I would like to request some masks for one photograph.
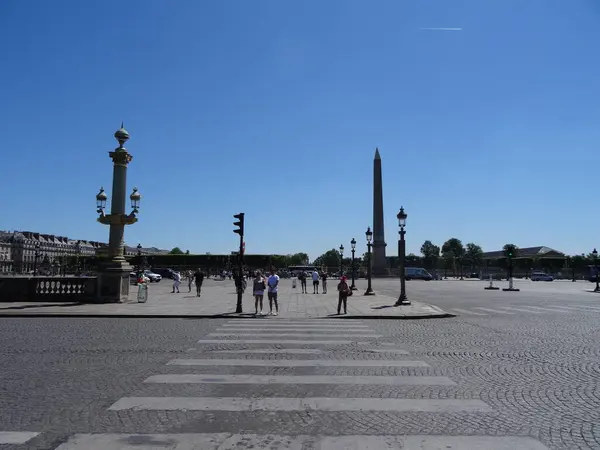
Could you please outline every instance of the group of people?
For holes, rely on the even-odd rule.
[[[195,272],[189,270],[185,272],[185,278],[187,278],[188,284],[188,292],[192,292],[192,286],[195,282],[196,288],[196,296],[199,297],[201,296],[201,290],[205,275],[199,267]],[[182,277],[181,273],[177,272],[173,272],[173,284],[172,293],[179,292],[179,287],[181,283]]]
[[[260,270],[256,270],[253,282],[253,295],[255,299],[255,315],[259,316],[264,315],[263,310],[263,301],[265,290],[267,292],[269,303],[269,311],[266,315],[278,316],[278,289],[280,278],[276,273],[275,269],[271,269],[269,277],[265,277]],[[337,314],[340,314],[343,306],[343,314],[347,314],[347,298],[352,295],[352,290],[348,284],[346,276],[342,276],[337,286],[338,294],[338,299]],[[323,294],[327,294],[327,273],[320,274],[315,270],[311,275],[313,282],[313,294],[319,294],[319,284],[320,278],[323,282],[322,290]],[[298,275],[302,288],[302,293],[307,293],[306,284],[307,275],[303,272]],[[275,305],[275,310],[272,309]]]

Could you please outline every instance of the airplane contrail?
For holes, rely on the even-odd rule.
[[[440,27],[430,27],[428,28],[420,28],[421,30],[438,31],[461,31],[464,29],[462,28],[458,28]]]

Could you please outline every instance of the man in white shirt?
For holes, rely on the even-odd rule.
[[[316,270],[312,272],[313,288],[313,294],[318,294],[319,282],[319,274],[317,270]]]
[[[270,275],[267,280],[268,292],[268,296],[270,311],[268,314],[278,316],[278,302],[277,298],[278,286],[280,278],[275,272],[275,268],[271,268]],[[273,312],[273,301],[275,305],[275,312]]]
[[[179,294],[179,286],[181,282],[181,275],[179,272],[175,272],[173,276],[174,278],[173,277],[174,280],[172,293],[175,293],[175,289]]]

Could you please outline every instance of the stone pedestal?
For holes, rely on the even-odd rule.
[[[128,302],[129,298],[130,278],[130,274],[133,269],[127,262],[109,262],[101,265],[101,269],[98,275],[98,301],[102,303],[121,303]]]

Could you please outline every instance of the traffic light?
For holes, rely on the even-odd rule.
[[[509,251],[508,253],[508,257],[511,258],[512,258],[513,254],[512,251]]]
[[[236,233],[243,237],[244,233],[244,213],[240,213],[233,216],[233,217],[238,220],[233,223],[234,226],[238,227],[238,229],[234,229],[234,233]]]

